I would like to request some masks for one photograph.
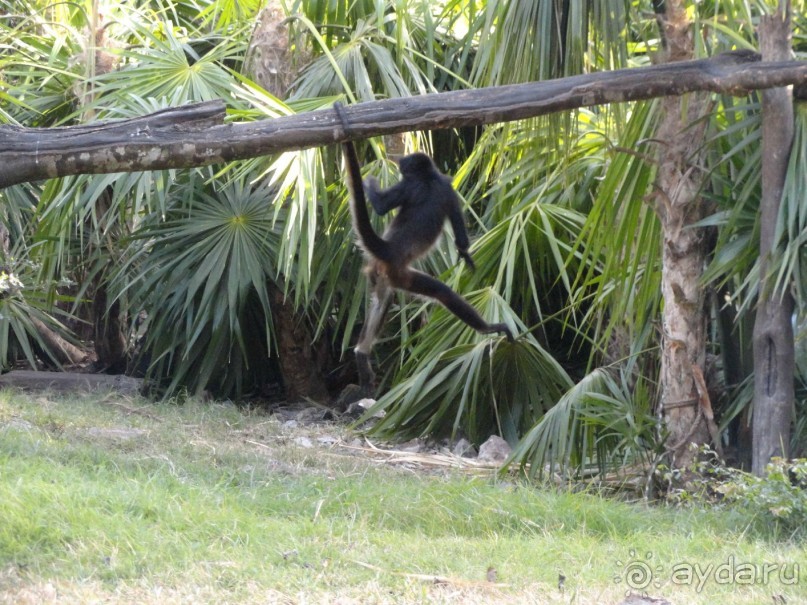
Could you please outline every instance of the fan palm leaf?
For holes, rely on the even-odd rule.
[[[274,274],[274,253],[281,235],[280,224],[269,215],[266,205],[269,190],[265,184],[251,187],[242,182],[230,181],[224,188],[202,194],[192,183],[185,188],[193,197],[165,214],[153,213],[145,218],[142,226],[131,238],[136,251],[117,273],[118,291],[129,292],[133,308],[160,309],[149,315],[146,327],[146,347],[153,359],[150,371],[155,376],[171,376],[168,392],[184,385],[196,392],[209,388],[239,393],[245,374],[249,372],[247,338],[261,332],[266,340],[264,351],[270,352],[271,316],[267,283]],[[248,315],[249,302],[254,295],[262,312],[264,325],[254,325],[252,316]]]

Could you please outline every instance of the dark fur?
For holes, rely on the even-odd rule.
[[[473,268],[473,262],[468,252],[469,242],[458,197],[448,177],[439,172],[429,156],[418,152],[400,159],[401,181],[389,189],[380,190],[374,179],[367,179],[366,195],[357,154],[351,140],[343,144],[347,168],[354,228],[368,257],[367,271],[373,288],[371,306],[356,352],[363,389],[370,389],[373,376],[369,364],[369,354],[389,302],[389,286],[435,299],[468,325],[480,333],[502,333],[512,342],[512,334],[505,324],[488,324],[466,300],[440,281],[410,267],[411,263],[427,254],[439,237],[446,219],[450,220],[460,255]],[[375,232],[370,222],[366,197],[380,216],[397,207],[399,211],[381,237]],[[335,103],[334,108],[347,135],[349,127],[341,104]]]

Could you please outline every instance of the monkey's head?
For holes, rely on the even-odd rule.
[[[426,175],[435,171],[434,165],[431,159],[428,155],[421,153],[414,153],[401,158],[398,162],[399,170],[403,176],[417,177]]]

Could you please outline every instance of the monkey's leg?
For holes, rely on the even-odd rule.
[[[375,374],[372,368],[371,357],[371,352],[386,315],[391,299],[392,291],[385,279],[380,278],[372,281],[372,290],[363,328],[357,345],[354,350],[358,369],[360,386],[363,392],[368,395],[373,394],[375,386]]]
[[[409,269],[407,286],[401,286],[414,293],[423,295],[437,300],[462,321],[479,333],[503,333],[509,341],[513,342],[513,336],[508,326],[504,323],[490,324],[485,321],[474,308],[464,298],[442,282],[424,273]]]

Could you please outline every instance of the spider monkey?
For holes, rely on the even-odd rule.
[[[393,289],[399,289],[437,300],[462,321],[479,333],[503,333],[511,343],[514,337],[505,323],[488,324],[465,299],[439,280],[410,267],[411,263],[427,254],[439,237],[446,218],[450,221],[459,253],[472,270],[476,268],[468,251],[469,242],[458,197],[449,179],[438,170],[430,157],[422,153],[407,155],[398,162],[402,180],[387,190],[379,190],[376,179],[370,178],[363,185],[359,161],[352,140],[342,143],[346,161],[353,224],[368,259],[366,270],[371,286],[371,300],[365,323],[355,350],[361,389],[366,393],[372,392],[375,378],[370,359],[371,350],[387,311]],[[399,211],[381,237],[371,225],[365,197],[365,188],[370,202],[377,213],[382,216],[397,207]],[[350,129],[341,103],[337,102],[334,107],[346,136]]]

